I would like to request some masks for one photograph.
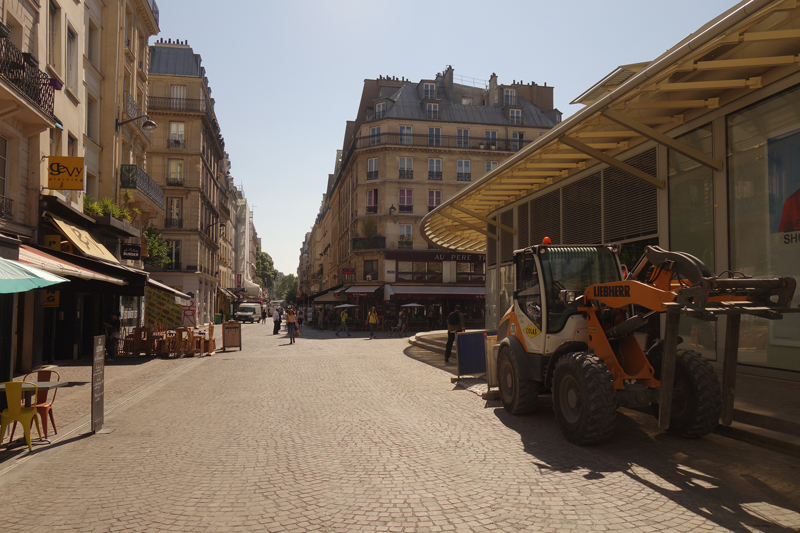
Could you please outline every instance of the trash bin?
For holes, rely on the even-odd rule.
[[[214,317],[214,323],[218,325],[222,323],[222,315],[220,314],[215,314]]]

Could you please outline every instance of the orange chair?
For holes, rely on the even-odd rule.
[[[4,437],[8,424],[12,421],[21,423],[23,427],[26,442],[30,451],[32,451],[30,431],[32,423],[35,420],[40,439],[42,438],[42,434],[37,409],[36,407],[22,407],[23,395],[23,382],[17,381],[4,383],[8,407],[0,413],[0,443]],[[34,394],[38,396],[38,387],[34,385]],[[12,435],[10,442],[13,441],[13,430]]]
[[[48,391],[44,390],[36,392],[36,402],[35,406],[40,417],[44,432],[44,437],[48,438],[48,422],[47,420],[48,414],[55,434],[57,434],[57,430],[53,415],[52,406],[56,396],[57,389],[53,389],[53,398],[48,402]],[[36,375],[35,382],[46,382],[53,381],[52,376],[54,373],[56,377],[55,381],[60,381],[60,375],[57,371],[43,370],[39,370],[28,374],[24,376],[23,381],[28,381],[30,376]],[[16,421],[12,427],[11,439],[13,440],[13,436],[16,428]]]

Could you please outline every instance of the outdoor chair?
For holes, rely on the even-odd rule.
[[[55,435],[57,430],[52,409],[52,405],[56,397],[57,389],[53,389],[53,393],[52,397],[48,402],[48,390],[37,391],[36,396],[35,407],[40,417],[45,440],[48,437],[48,415]],[[46,382],[53,381],[52,376],[55,375],[55,381],[60,381],[60,375],[57,371],[43,370],[39,370],[28,374],[23,377],[23,381],[29,382],[29,377],[36,375],[35,382]],[[11,439],[12,441],[16,427],[16,422],[15,420],[11,433]]]
[[[8,407],[0,413],[0,444],[4,438],[7,427],[10,422],[19,422],[22,424],[26,442],[30,451],[32,451],[30,431],[33,421],[35,421],[40,440],[42,436],[41,428],[36,407],[23,407],[23,382],[18,381],[4,383]],[[38,387],[34,385],[34,395],[38,396]]]

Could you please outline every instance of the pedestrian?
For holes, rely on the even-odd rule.
[[[113,361],[116,356],[118,340],[120,338],[121,324],[118,312],[112,312],[110,316],[110,321],[104,324],[106,328],[106,348],[108,359],[109,361]]]
[[[403,337],[407,333],[408,323],[409,317],[406,311],[401,310],[399,317],[399,322],[398,324],[400,328],[399,332],[399,336]]]
[[[447,318],[448,337],[445,354],[445,363],[449,363],[449,359],[451,355],[453,344],[456,338],[457,333],[465,331],[465,318],[461,310],[460,305],[456,305],[454,311],[449,314]]]
[[[281,321],[281,316],[278,308],[276,307],[274,312],[273,315],[273,322],[274,326],[273,331],[273,335],[277,335],[279,333]]]
[[[290,344],[295,344],[295,334],[297,323],[297,316],[294,309],[290,307],[287,311],[286,319],[288,335],[289,335]]]
[[[298,330],[302,330],[303,320],[303,311],[304,310],[300,309],[297,314],[297,320]]]
[[[264,324],[266,323],[267,313],[267,312],[266,308],[262,307],[261,316],[261,323]]]
[[[370,313],[369,311],[367,320],[369,325],[370,331],[370,339],[375,339],[375,332],[377,325],[378,320],[377,316],[376,307],[372,307]]]
[[[340,316],[340,325],[336,333],[337,338],[342,330],[343,328],[349,337],[353,336],[349,332],[347,325],[347,314],[346,309],[342,309]]]
[[[434,328],[434,309],[432,305],[429,309],[427,314],[428,326],[429,331],[432,331]]]

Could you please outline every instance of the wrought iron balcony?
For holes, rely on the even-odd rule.
[[[153,201],[157,205],[162,208],[164,204],[164,196],[163,189],[142,169],[136,165],[121,165],[120,182],[122,188],[138,190]]]
[[[399,172],[399,179],[413,179],[413,169],[400,169]]]
[[[229,218],[230,218],[231,213],[229,208],[227,204],[227,202],[223,202],[219,203],[219,210],[223,213]]]
[[[143,117],[144,111],[139,108],[137,102],[130,93],[126,91],[125,96],[126,100],[125,111],[129,118],[133,119],[139,116],[138,120],[133,121],[132,124],[136,124],[143,135],[149,140],[150,133],[141,127],[147,119]]]
[[[183,186],[183,177],[181,176],[168,176],[167,179],[167,185],[170,186]]]
[[[39,108],[47,117],[53,117],[54,101],[54,90],[50,77],[40,70],[34,65],[32,60],[26,60],[26,55],[13,44],[9,38],[0,38],[0,76],[16,88],[28,100]]]
[[[385,237],[381,236],[375,237],[358,237],[353,239],[353,250],[359,250],[384,249],[386,248],[386,241]]]
[[[159,25],[159,18],[160,14],[159,9],[155,0],[148,0],[149,5],[156,22],[157,25]]]
[[[483,137],[468,137],[453,135],[430,136],[426,133],[420,134],[415,134],[387,132],[382,132],[379,136],[368,135],[355,138],[352,149],[360,149],[378,145],[387,146],[399,146],[436,147],[469,150],[498,151],[518,151],[534,141],[526,139],[497,138],[488,140]],[[348,153],[345,159],[349,158],[352,154]],[[347,161],[343,160],[343,164]]]
[[[428,179],[431,180],[442,180],[442,171],[428,171]]]
[[[412,249],[413,247],[413,239],[409,239],[401,237],[398,242],[398,249]]]
[[[399,212],[402,213],[413,213],[413,205],[399,205]]]
[[[183,226],[183,222],[182,218],[165,218],[164,225],[165,228],[182,228]]]
[[[366,206],[366,212],[369,214],[376,214],[377,212],[377,206],[375,205],[371,206]]]
[[[168,141],[168,148],[173,149],[183,149],[185,146],[185,140],[183,139],[173,138],[169,138]]]
[[[428,212],[430,212],[437,208],[439,206],[437,205],[429,205],[428,208]]]
[[[469,172],[458,172],[457,175],[457,181],[471,181],[471,173]]]
[[[378,179],[378,171],[368,171],[367,174],[367,180],[374,180]]]
[[[12,218],[12,207],[13,203],[12,199],[4,196],[0,196],[0,218],[11,220]]]

